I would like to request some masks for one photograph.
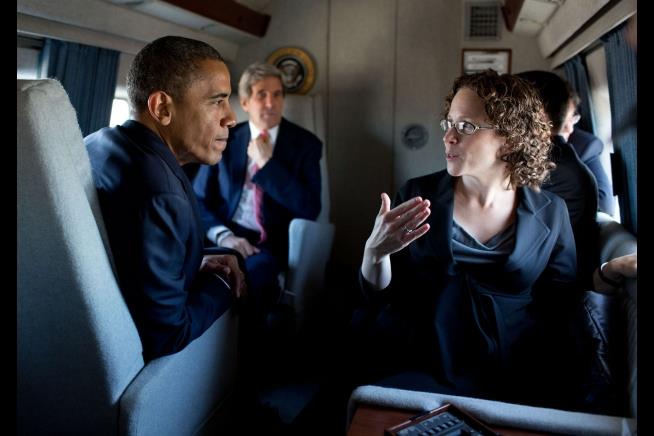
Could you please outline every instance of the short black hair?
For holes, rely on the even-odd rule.
[[[127,79],[127,88],[131,110],[140,113],[147,109],[147,100],[151,93],[157,91],[163,91],[175,98],[182,98],[186,89],[195,79],[194,75],[203,60],[211,59],[223,62],[225,61],[217,50],[204,42],[177,36],[166,36],[155,40],[145,46],[136,56],[131,65]]]
[[[568,82],[553,72],[533,70],[516,74],[532,84],[538,93],[544,107],[546,113],[551,123],[554,132],[558,132],[565,120],[566,113],[568,108],[569,101],[573,99],[573,92]]]

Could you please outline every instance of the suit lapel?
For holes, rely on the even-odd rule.
[[[233,216],[239,203],[245,180],[247,163],[248,158],[247,153],[247,149],[251,135],[249,125],[247,121],[242,127],[235,132],[233,141],[230,141],[228,154],[222,162],[224,164],[223,168],[227,177],[222,178],[219,171],[219,186],[228,186],[228,192],[223,192],[223,194],[228,200],[229,207],[228,216]]]
[[[517,269],[529,258],[532,252],[540,247],[551,231],[548,225],[543,221],[541,211],[545,207],[552,201],[544,195],[538,195],[529,188],[523,187],[518,190],[521,199],[517,210],[516,225],[516,236],[514,249],[507,260],[506,269],[509,271]],[[528,239],[519,235],[531,235]]]
[[[514,248],[507,261],[505,268],[509,271],[517,269],[527,260],[533,251],[539,248],[551,231],[548,225],[543,221],[541,210],[551,203],[550,199],[543,195],[539,195],[527,188],[519,188],[518,193],[521,197],[517,212],[516,225],[516,240]],[[453,194],[453,179],[449,174],[445,174],[435,185],[421,187],[423,198],[430,199],[432,212],[427,222],[433,227],[425,236],[429,249],[440,257],[449,260],[449,273],[456,274],[456,264],[453,259],[452,248]],[[531,235],[529,239],[518,235]]]
[[[430,250],[438,255],[437,257],[448,259],[448,264],[453,267],[453,258],[451,241],[452,237],[453,205],[453,178],[447,173],[434,185],[425,186],[421,188],[423,194],[422,197],[430,200],[432,213],[427,221],[431,227],[430,231],[425,235]]]
[[[130,120],[123,125],[135,136],[135,142],[149,148],[162,159],[170,170],[179,180],[185,192],[193,213],[196,224],[195,229],[202,229],[203,226],[198,205],[192,186],[186,175],[173,154],[158,136],[141,124],[133,120]],[[203,237],[201,232],[197,232],[197,236],[200,246],[203,246]]]
[[[278,134],[273,152],[273,156],[278,157],[285,156],[290,152],[289,148],[292,143],[289,130],[287,125],[288,123],[283,117],[279,128]]]

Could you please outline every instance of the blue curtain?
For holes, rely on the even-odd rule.
[[[621,214],[621,220],[625,227],[637,235],[637,87],[637,63],[636,52],[627,42],[625,38],[626,27],[623,25],[602,38],[606,53],[607,75],[609,86],[612,123],[612,137],[615,150],[612,163],[614,191],[618,192]]]
[[[578,126],[583,130],[595,134],[593,114],[591,110],[591,100],[589,83],[587,73],[587,69],[584,60],[578,55],[564,63],[565,76],[579,96],[581,101],[578,109],[581,116]]]
[[[48,78],[55,78],[60,81],[68,94],[72,104],[76,111],[83,137],[101,128],[109,125],[113,100],[115,92],[119,52],[112,50],[56,40],[47,38],[40,58],[41,68]]]

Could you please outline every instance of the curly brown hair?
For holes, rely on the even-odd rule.
[[[506,144],[500,151],[500,159],[507,163],[510,184],[514,187],[528,186],[538,191],[550,172],[556,165],[549,159],[551,146],[550,135],[551,127],[545,114],[542,103],[536,91],[528,82],[514,75],[497,73],[491,69],[470,75],[464,75],[456,79],[447,98],[443,115],[447,117],[453,99],[458,90],[465,87],[474,91],[484,102],[485,110],[491,124],[495,126],[498,134],[506,138]]]

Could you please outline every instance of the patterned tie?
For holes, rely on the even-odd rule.
[[[258,185],[253,183],[254,193],[254,203],[255,219],[259,227],[260,231],[260,237],[259,244],[263,243],[267,238],[267,236],[264,225],[263,212],[263,191]],[[257,164],[253,162],[252,169],[252,178],[258,172],[259,168]],[[260,135],[264,138],[268,138],[268,134],[267,130],[263,130]]]

